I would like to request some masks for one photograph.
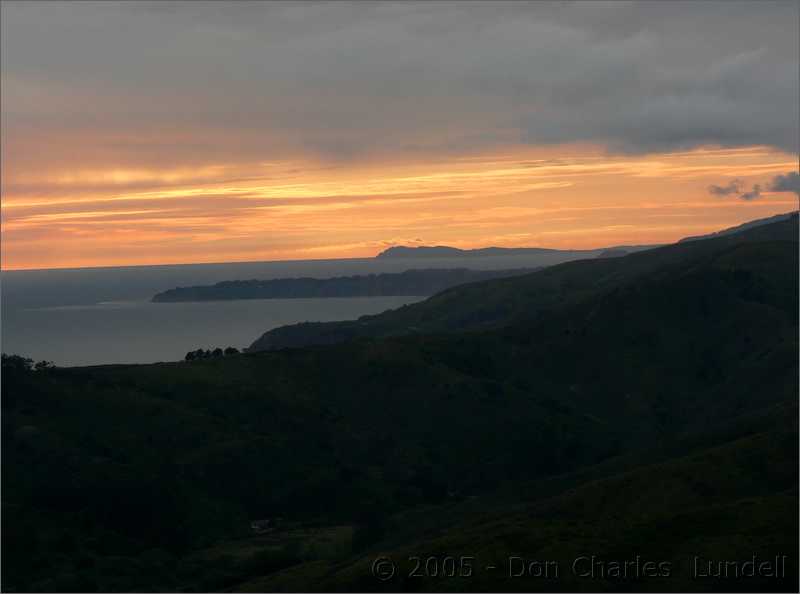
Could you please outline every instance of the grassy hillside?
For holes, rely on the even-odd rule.
[[[387,321],[445,314],[447,333],[382,337],[374,335],[337,345],[263,352],[185,363],[32,370],[4,365],[2,378],[3,588],[7,590],[410,589],[428,590],[545,589],[796,589],[797,543],[798,245],[796,219],[728,236],[672,246],[615,259],[570,263],[533,274],[446,291],[421,305],[384,315]],[[511,555],[559,560],[565,572],[579,551],[615,560],[638,555],[671,562],[675,575],[660,580],[509,580],[487,572],[459,580],[407,577],[409,555],[471,555],[502,564]],[[753,554],[790,556],[786,579],[761,582],[714,579],[689,583],[681,566],[689,555],[746,560]],[[396,578],[383,583],[370,574],[375,556],[388,555],[399,564]],[[270,534],[252,535],[251,520],[282,518]],[[495,312],[491,323],[468,323],[485,310]],[[473,331],[453,331],[458,321]]]
[[[433,508],[415,516],[401,514],[392,519],[391,529],[405,521],[423,525],[430,516],[449,513],[458,517],[453,524],[421,530],[401,544],[389,536],[361,555],[347,559],[307,562],[239,585],[243,591],[273,591],[302,590],[337,591],[369,586],[396,591],[561,591],[772,590],[791,587],[796,581],[797,538],[792,529],[798,523],[795,455],[797,435],[796,427],[752,435],[659,464],[643,466],[594,481],[588,481],[551,497],[533,498],[521,504],[501,506],[491,500],[484,503],[482,514]],[[748,560],[755,552],[762,560],[784,555],[793,560],[787,566],[787,579],[762,578],[740,579],[713,579],[701,577],[709,560]],[[389,558],[396,564],[396,577],[384,583],[371,578],[371,566],[376,558]],[[638,555],[641,560],[639,572],[631,565],[626,574],[608,575],[614,562],[634,561]],[[523,569],[530,561],[547,562],[548,575],[539,575]],[[648,561],[661,565],[659,575],[644,574],[641,566]],[[462,573],[462,558],[471,558],[472,576]],[[589,574],[591,554],[603,564]],[[446,558],[456,558],[455,571],[441,561]],[[421,557],[428,566],[417,569],[416,557]]]

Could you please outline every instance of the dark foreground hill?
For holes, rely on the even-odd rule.
[[[420,317],[457,308],[441,333],[365,337],[335,345],[265,352],[187,363],[29,371],[5,365],[2,378],[3,590],[476,590],[797,590],[798,243],[796,218],[734,235],[673,246],[616,259],[571,263],[524,276],[453,289],[426,301]],[[470,321],[469,313],[509,301],[505,316],[493,308],[491,320],[457,332],[455,320]],[[529,562],[518,577],[520,559],[556,563],[558,577],[541,578]],[[706,561],[727,563],[728,577],[693,576],[696,556],[703,575]],[[762,569],[759,576],[731,574],[754,556]],[[777,558],[784,563],[770,575],[759,563]],[[628,568],[623,576],[609,569],[614,562]],[[647,561],[659,567],[658,576],[643,568]]]
[[[455,269],[429,269],[409,270],[399,273],[387,273],[324,278],[289,278],[262,280],[225,281],[205,286],[180,287],[159,293],[152,298],[152,302],[173,302],[256,299],[322,298],[380,296],[429,296],[456,285],[524,274],[534,269],[494,270],[473,270],[459,268]]]

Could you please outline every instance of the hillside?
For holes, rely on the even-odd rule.
[[[331,298],[341,297],[390,296],[427,296],[456,285],[523,274],[533,271],[529,269],[507,270],[472,270],[460,268],[456,269],[429,269],[409,270],[399,273],[387,273],[326,278],[288,278],[261,280],[224,281],[212,285],[174,288],[157,294],[151,299],[155,303],[247,299]]]
[[[793,213],[790,212],[752,221],[730,228],[713,233],[704,235],[687,237],[679,241],[683,242],[694,241],[713,238],[737,233],[760,226],[774,223],[786,220],[792,217]]]
[[[196,362],[29,371],[3,364],[2,390],[4,591],[151,590],[562,590],[797,589],[798,242],[796,218],[729,236],[666,247],[625,257],[574,262],[527,275],[447,290],[422,304],[366,320],[387,333],[413,318],[447,332],[398,336],[367,335],[338,345],[269,351]],[[500,563],[511,555],[566,561],[583,553],[624,560],[640,556],[672,562],[676,574],[669,579],[509,580],[484,572],[470,579],[408,578],[408,555],[448,556],[470,555]],[[782,580],[733,582],[720,578],[689,582],[680,564],[693,554],[728,560],[787,555],[791,561]],[[396,558],[400,570],[395,580],[380,582],[369,569],[378,554]],[[251,520],[273,519],[278,527],[267,535],[252,534]]]
[[[790,529],[780,530],[780,525],[798,526],[797,475],[792,469],[798,432],[787,425],[776,431],[751,434],[662,462],[617,472],[552,495],[529,497],[524,503],[513,505],[482,499],[480,512],[466,504],[447,504],[393,517],[388,532],[405,536],[410,531],[402,525],[417,526],[408,541],[388,536],[365,552],[347,559],[306,562],[238,585],[237,591],[333,591],[367,589],[398,591],[678,591],[776,591],[791,589],[797,582],[797,541]],[[750,560],[754,554],[760,562],[784,559],[786,577],[718,578],[702,577],[711,559]],[[395,565],[395,575],[388,586],[369,576],[375,558],[390,559]],[[755,554],[744,542],[759,542]],[[771,462],[760,469],[754,465],[755,460]],[[533,483],[530,489],[547,488],[547,484]],[[430,564],[420,570],[415,559]],[[442,516],[453,522],[443,527]]]
[[[649,276],[683,266],[696,259],[700,261],[741,242],[757,242],[769,239],[797,240],[797,215],[774,223],[749,228],[739,233],[727,234],[705,241],[679,243],[636,253],[621,257],[574,261],[546,268],[540,271],[512,279],[465,285],[446,290],[424,301],[372,316],[365,316],[353,321],[318,323],[303,323],[276,328],[265,333],[250,346],[249,351],[255,351],[336,343],[360,337],[374,337],[489,329],[530,317],[557,305],[582,300],[619,286],[626,286]]]

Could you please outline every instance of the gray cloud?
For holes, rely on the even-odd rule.
[[[356,159],[383,153],[426,149],[461,151],[520,141],[531,143],[597,142],[619,151],[663,151],[709,144],[726,146],[765,145],[798,152],[797,2],[594,2],[422,3],[140,2],[2,3],[3,138],[18,159],[41,156],[42,143],[26,140],[45,129],[48,138],[75,139],[117,160],[145,158],[140,148],[130,146],[131,131],[154,137],[147,158],[191,161],[219,155],[260,158],[292,148],[329,157]]]
[[[761,194],[761,187],[759,184],[755,184],[752,189],[746,192],[742,193],[739,197],[744,200],[748,201],[753,200],[760,198]]]
[[[745,189],[740,180],[733,180],[724,186],[714,185],[709,186],[708,190],[710,194],[720,197],[730,196],[747,201],[755,200],[761,197],[761,184],[754,184],[750,190]]]
[[[738,179],[734,179],[724,185],[711,185],[707,188],[710,194],[720,197],[733,196],[740,199],[748,201],[757,199],[761,197],[762,187],[760,184],[754,184],[750,190],[745,189],[742,181]],[[770,192],[793,192],[800,196],[800,175],[796,172],[790,172],[788,173],[775,176],[767,185],[766,190]]]
[[[796,172],[790,172],[784,175],[779,175],[775,177],[770,185],[770,190],[776,192],[793,192],[799,196],[800,196],[800,175]]]
[[[708,189],[711,194],[716,196],[739,195],[741,192],[740,188],[741,186],[741,180],[731,180],[728,184],[723,186],[717,185],[710,185]]]

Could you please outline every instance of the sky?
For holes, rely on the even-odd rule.
[[[109,2],[97,2],[1,2],[2,269],[18,269],[207,262],[369,257],[392,245],[426,245],[585,248],[624,244],[664,243],[798,208],[798,110],[798,1],[535,2]]]

